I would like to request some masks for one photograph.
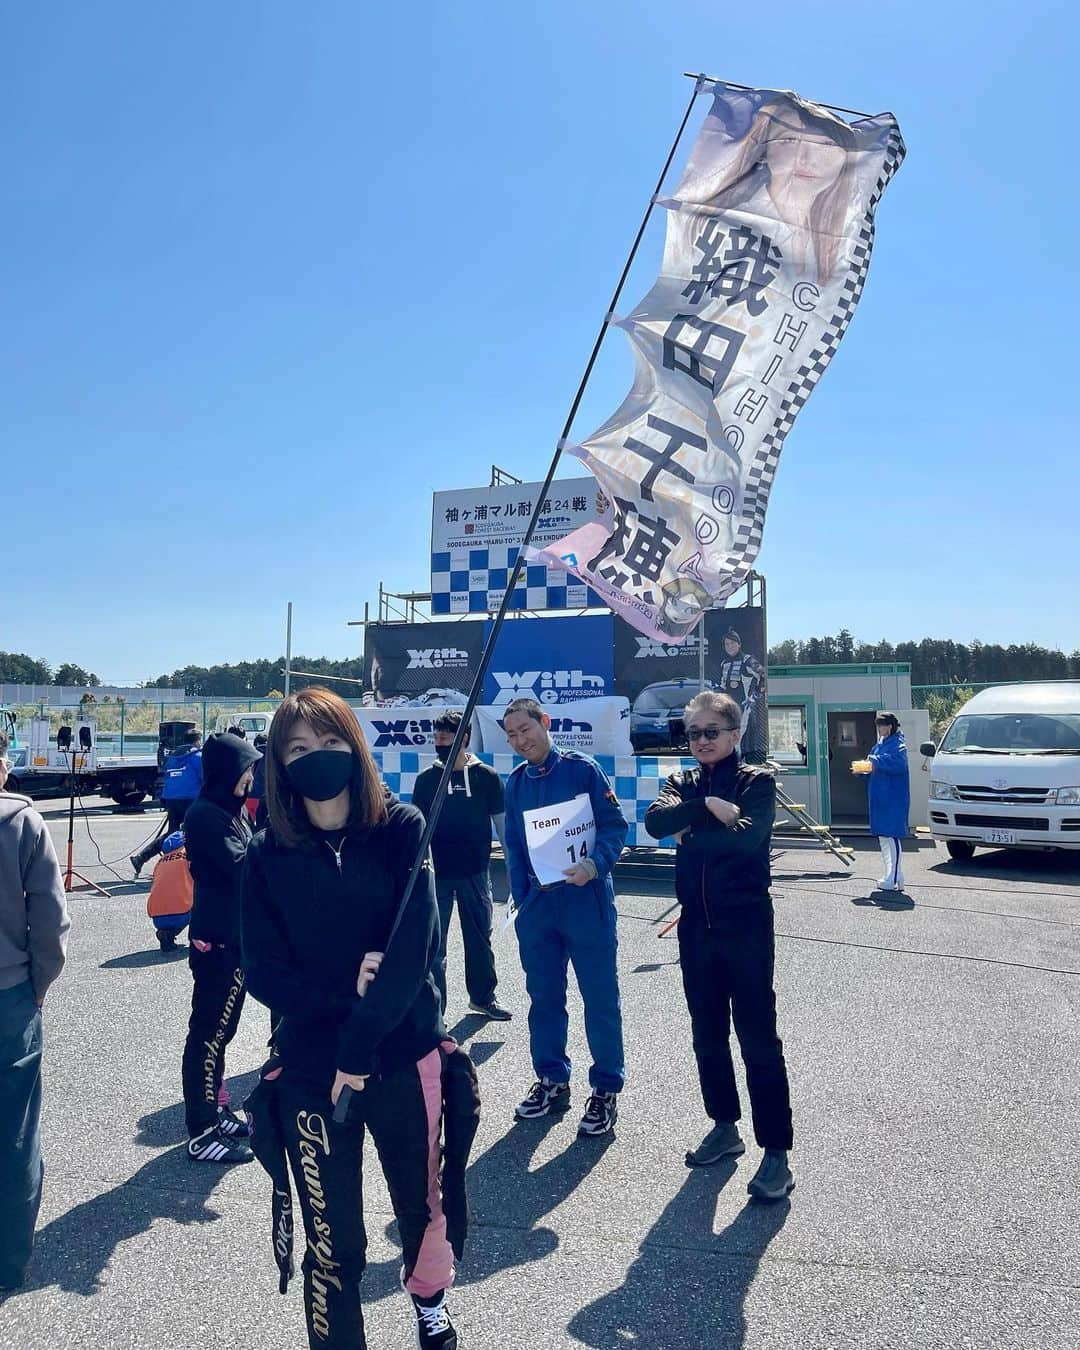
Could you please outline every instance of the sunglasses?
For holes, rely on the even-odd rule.
[[[709,741],[715,741],[722,732],[734,732],[739,728],[728,726],[722,727],[707,727],[703,728],[695,727],[688,728],[687,733],[688,740],[692,742],[703,738]]]

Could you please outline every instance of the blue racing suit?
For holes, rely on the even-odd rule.
[[[203,784],[202,751],[197,747],[185,746],[171,753],[164,763],[161,796],[162,801],[175,800],[192,801],[200,795]]]
[[[542,765],[520,764],[506,783],[506,856],[511,892],[518,911],[516,922],[519,950],[530,1000],[529,1021],[531,1055],[536,1075],[561,1084],[570,1081],[571,1063],[566,1050],[568,1023],[566,1000],[568,963],[572,962],[584,1005],[586,1033],[592,1060],[590,1083],[595,1091],[620,1092],[624,1082],[624,1062],[621,1012],[616,963],[617,947],[616,915],[611,871],[622,850],[629,828],[605,774],[587,755],[554,747]],[[598,876],[581,887],[565,883],[541,886],[532,870],[525,838],[523,811],[567,802],[587,792],[597,828],[592,858]]]

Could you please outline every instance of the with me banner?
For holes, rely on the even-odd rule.
[[[792,93],[719,86],[675,195],[659,202],[669,213],[661,275],[639,306],[617,322],[631,340],[635,362],[634,386],[618,410],[594,435],[570,449],[594,474],[610,505],[600,521],[584,525],[529,556],[574,573],[641,633],[683,642],[706,611],[742,587],[760,549],[768,499],[786,434],[829,363],[858,304],[870,262],[876,205],[906,153],[896,120],[889,113],[849,123]]]

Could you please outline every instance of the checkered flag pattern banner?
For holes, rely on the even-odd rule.
[[[431,610],[433,615],[494,614],[501,606],[532,514],[538,508],[534,542],[541,547],[588,523],[595,523],[606,504],[598,494],[596,481],[590,477],[553,480],[542,497],[543,483],[517,483],[435,492],[433,499],[431,546]],[[508,607],[514,610],[573,610],[604,607],[604,602],[585,582],[541,561],[521,567]]]
[[[655,840],[644,829],[644,817],[649,806],[657,797],[663,782],[671,773],[696,767],[696,761],[689,758],[672,757],[596,756],[595,761],[607,775],[630,827],[626,842],[628,846],[675,847],[675,839]],[[416,778],[420,771],[436,761],[434,754],[422,751],[376,750],[374,756],[387,787],[404,801],[411,801]],[[516,756],[481,753],[475,757],[496,769],[504,781],[515,766],[523,761]]]
[[[519,552],[519,548],[503,545],[431,552],[431,611],[433,615],[470,614],[487,614],[498,610]],[[523,567],[509,605],[513,610],[571,610],[604,606],[604,602],[592,588],[562,570],[537,563]]]
[[[612,418],[571,452],[591,469],[609,504],[604,516],[530,552],[530,562],[565,567],[641,633],[682,642],[708,610],[742,586],[761,548],[766,509],[784,440],[839,345],[863,292],[873,243],[876,207],[906,151],[891,113],[846,122],[829,110],[782,91],[737,89],[719,84],[675,195],[658,203],[668,211],[665,250],[659,278],[640,304],[617,324],[628,334],[635,360],[634,386]]]

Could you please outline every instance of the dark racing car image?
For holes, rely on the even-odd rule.
[[[702,687],[698,680],[681,679],[652,683],[642,690],[632,705],[630,724],[630,740],[635,754],[663,749],[680,750],[686,748],[684,713],[686,704]],[[706,681],[705,689],[719,688],[713,681]]]

